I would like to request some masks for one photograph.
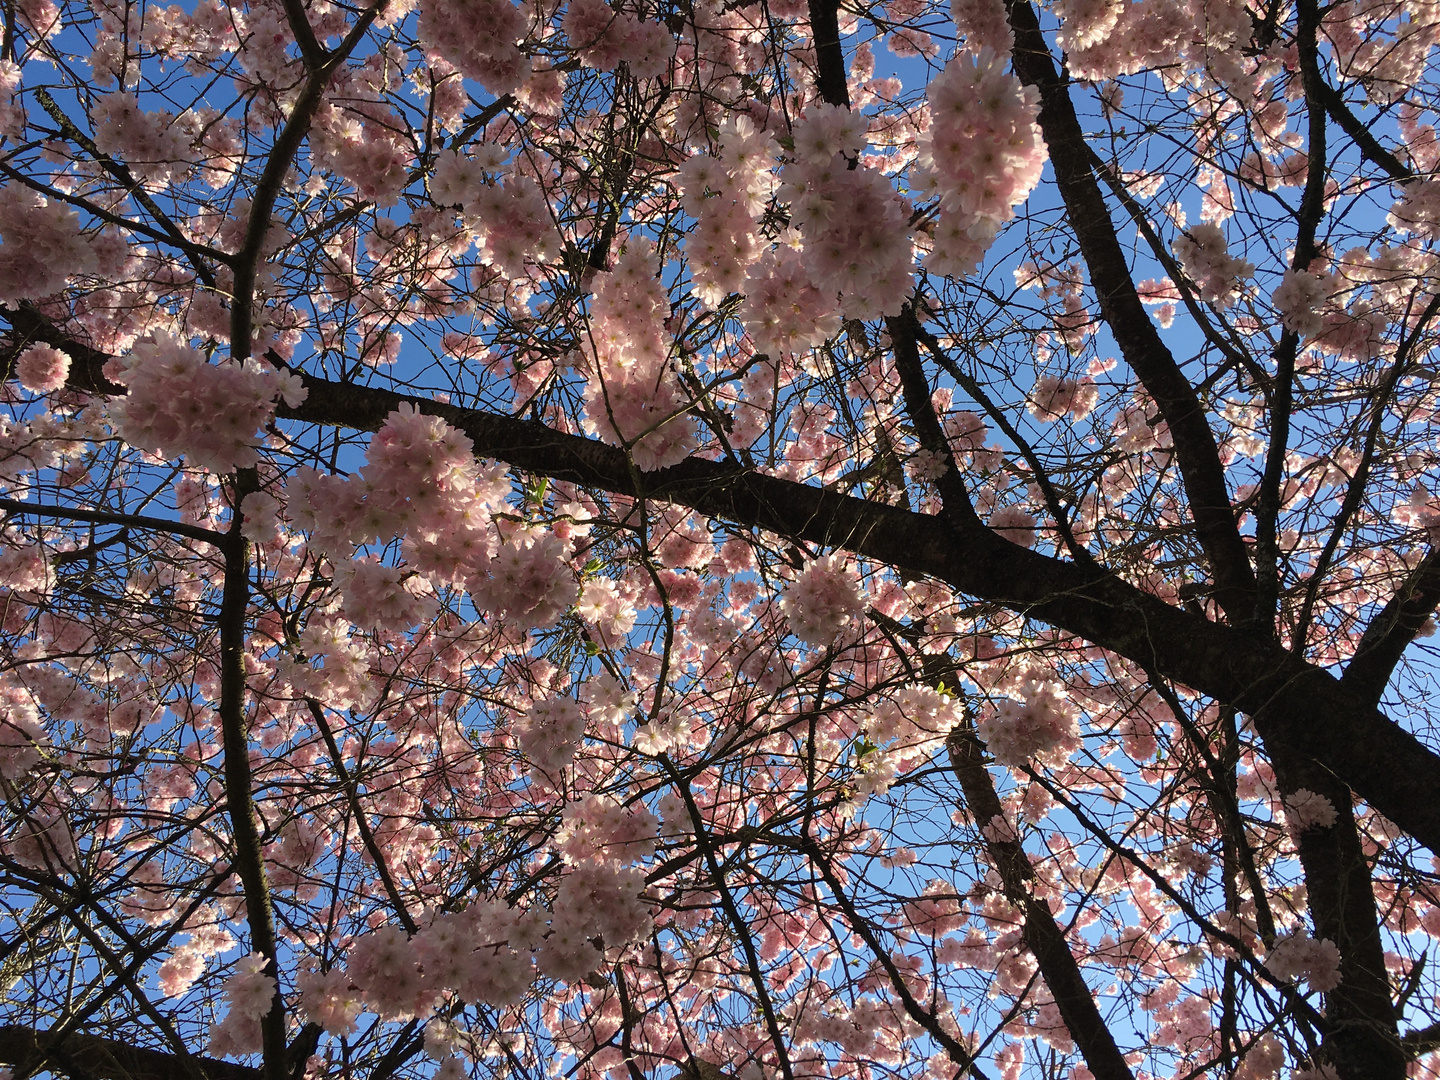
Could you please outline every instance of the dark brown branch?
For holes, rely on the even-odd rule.
[[[130,1042],[80,1034],[68,1035],[51,1051],[49,1031],[16,1025],[0,1026],[0,1061],[20,1072],[54,1071],[78,1080],[192,1080],[191,1066],[208,1080],[262,1080],[260,1070],[207,1057],[190,1057],[187,1062],[170,1053],[137,1047]]]
[[[1406,166],[1393,154],[1384,148],[1366,125],[1356,117],[1345,101],[1342,92],[1322,81],[1317,88],[1319,100],[1323,103],[1325,111],[1352,140],[1365,158],[1384,170],[1395,181],[1403,185],[1421,179],[1414,171]]]
[[[1367,628],[1340,682],[1368,702],[1378,703],[1404,651],[1420,632],[1440,604],[1440,552],[1432,548]]]
[[[1068,631],[1251,716],[1261,736],[1271,745],[1286,743],[1330,769],[1385,816],[1432,849],[1440,852],[1440,756],[1375,708],[1372,700],[1261,635],[1214,623],[1138,589],[1100,567],[1078,565],[1013,545],[983,528],[957,533],[950,521],[764,474],[745,466],[695,458],[644,476],[646,497],[684,505],[705,515],[814,544],[841,548],[909,574],[932,576],[963,592]],[[440,403],[431,399],[300,375],[310,395],[299,407],[280,406],[278,416],[293,421],[375,431],[402,404],[442,418],[471,437],[476,453],[544,476],[633,497],[638,494],[626,454],[619,448],[553,430],[541,423]],[[77,388],[102,382],[103,355],[74,342],[72,377]]]
[[[1300,334],[1286,327],[1273,353],[1275,373],[1269,397],[1270,437],[1254,512],[1255,524],[1254,562],[1257,585],[1253,614],[1255,625],[1273,631],[1281,576],[1281,558],[1278,542],[1278,526],[1293,407],[1295,367],[1300,345]],[[1321,81],[1316,40],[1320,18],[1316,0],[1300,0],[1296,46],[1308,110],[1307,179],[1296,217],[1296,235],[1290,270],[1305,273],[1318,253],[1316,233],[1324,212],[1324,192],[1328,167],[1326,151],[1326,125],[1324,112],[1315,101]]]
[[[261,1021],[265,1080],[287,1080],[284,1002],[278,987],[279,972],[274,917],[253,798],[245,699],[246,695],[245,650],[250,583],[250,544],[241,531],[244,520],[240,507],[245,496],[259,488],[254,468],[238,472],[232,494],[233,517],[224,547],[225,567],[219,622],[220,644],[220,698],[218,710],[222,730],[225,797],[235,851],[235,871],[243,887],[252,950],[266,957],[266,974],[277,980],[271,1008]]]
[[[1252,607],[1255,581],[1230,501],[1216,442],[1200,399],[1158,333],[1140,299],[1107,206],[1090,165],[1090,151],[1066,85],[1057,70],[1032,6],[1023,0],[1006,4],[1015,39],[1013,65],[1022,82],[1039,90],[1042,103],[1039,120],[1058,187],[1098,299],[1101,313],[1124,357],[1158,407],[1169,428],[1199,540],[1212,566],[1217,603],[1234,618],[1247,617]]]
[[[827,103],[846,108],[850,106],[847,77],[838,23],[838,0],[808,0],[813,43],[816,55],[816,83],[821,99]]]
[[[1024,913],[1024,939],[1033,955],[1070,1034],[1097,1080],[1131,1080],[1133,1075],[1100,1012],[1097,1003],[1047,902],[1036,897],[1031,888],[1035,873],[1019,840],[1008,839],[992,825],[1008,821],[985,763],[985,745],[969,727],[956,728],[947,741],[952,767],[961,785],[968,808],[982,834],[992,862],[1000,876],[1007,899]],[[927,657],[927,667],[934,665]]]
[[[18,516],[51,517],[97,524],[110,524],[131,528],[139,528],[170,533],[212,544],[223,544],[225,537],[222,533],[177,521],[138,515],[89,510],[46,504],[31,503],[0,497],[0,510]]]

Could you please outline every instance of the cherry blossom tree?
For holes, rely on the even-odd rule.
[[[1440,749],[1428,637],[1440,595],[1440,142],[1440,8],[1420,0],[950,0],[523,0],[201,0],[179,4],[10,0],[0,36],[0,301],[7,410],[0,419],[0,1057],[12,1080],[305,1080],[931,1078],[1366,1080],[1440,1075],[1440,987],[1427,962],[1440,929]]]

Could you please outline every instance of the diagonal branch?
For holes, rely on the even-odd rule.
[[[190,1080],[192,1074],[185,1061],[171,1053],[137,1047],[131,1042],[80,1034],[67,1035],[52,1051],[49,1031],[17,1025],[0,1026],[0,1061],[20,1071],[54,1071],[77,1080]],[[207,1057],[190,1057],[187,1063],[208,1080],[262,1080],[260,1070]]]
[[[1016,0],[1006,5],[1015,40],[1012,63],[1022,82],[1039,90],[1042,103],[1039,119],[1055,178],[1096,292],[1102,314],[1124,358],[1158,406],[1169,428],[1199,540],[1210,562],[1216,586],[1216,599],[1233,620],[1244,620],[1252,610],[1255,581],[1231,504],[1215,438],[1209,427],[1204,406],[1162,339],[1140,300],[1110,214],[1090,165],[1090,151],[1067,88],[1056,68],[1032,6],[1024,0]]]
[[[1068,631],[1251,716],[1266,743],[1286,744],[1332,771],[1385,816],[1435,851],[1440,851],[1440,756],[1377,709],[1371,699],[1263,635],[1215,623],[1146,593],[1101,567],[1080,565],[1017,546],[982,528],[957,533],[951,521],[773,476],[742,465],[694,458],[642,477],[647,497],[688,507],[708,516],[818,545],[841,548],[915,576],[928,575],[962,592]],[[476,453],[543,476],[634,497],[637,479],[623,450],[526,420],[298,373],[309,394],[300,407],[279,407],[277,416],[299,422],[375,432],[401,404],[441,418],[468,435]],[[28,327],[27,339],[62,344],[73,356],[72,386],[104,391],[103,355],[52,330],[38,331],[34,314],[6,312],[13,325]]]
[[[1432,548],[1367,628],[1341,680],[1342,684],[1370,702],[1378,703],[1404,650],[1420,633],[1428,620],[1440,606],[1440,550]]]

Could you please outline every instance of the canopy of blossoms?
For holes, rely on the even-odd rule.
[[[0,1054],[6,1080],[48,1074],[78,1080],[987,1080],[1397,1080],[1440,1075],[1440,723],[1434,695],[1440,535],[1440,7],[1424,0],[375,0],[12,0],[0,33]]]

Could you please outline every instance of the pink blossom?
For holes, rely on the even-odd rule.
[[[80,229],[79,215],[62,203],[52,202],[18,185],[0,186],[0,237],[5,241],[0,247],[0,303],[11,305],[23,300],[40,299],[59,291],[74,276],[96,273],[98,266],[96,255]]]
[[[1285,813],[1289,825],[1297,832],[1318,828],[1328,828],[1334,825],[1337,819],[1337,809],[1326,797],[1301,787],[1284,800]]]
[[[71,358],[66,352],[45,344],[35,344],[24,350],[15,361],[15,373],[22,386],[33,393],[48,393],[61,389],[64,385],[70,370]]]
[[[1272,296],[1272,303],[1281,315],[1282,326],[1305,339],[1320,332],[1324,325],[1319,308],[1335,289],[1333,279],[1329,276],[1296,269],[1286,271],[1281,283]]]
[[[1005,765],[1019,767],[1034,760],[1046,763],[1062,760],[1079,745],[1079,731],[1077,711],[1060,684],[1030,679],[1016,690],[1018,701],[1011,698],[1002,699],[985,711],[976,727],[995,759]]]
[[[298,378],[251,359],[241,363],[210,364],[201,352],[166,333],[141,340],[130,355],[109,365],[110,376],[128,387],[128,395],[110,403],[110,416],[118,432],[132,445],[170,457],[185,456],[194,465],[221,474],[258,463],[256,431],[270,421],[277,397],[294,406],[303,401],[307,392]]]
[[[1226,237],[1217,224],[1202,223],[1193,226],[1173,243],[1173,250],[1181,266],[1197,287],[1199,298],[1227,308],[1238,300],[1243,281],[1254,273],[1254,265],[1243,259],[1229,255]]]
[[[1327,939],[1316,939],[1298,931],[1278,939],[1265,960],[1265,967],[1279,978],[1289,980],[1304,978],[1313,990],[1328,991],[1338,986],[1340,981],[1340,955],[1337,946]]]
[[[839,552],[810,561],[784,589],[780,601],[780,607],[796,637],[808,644],[820,647],[829,646],[842,631],[864,616],[866,600],[858,575],[848,567],[846,557]]]
[[[327,972],[301,970],[296,981],[300,996],[299,1012],[308,1021],[318,1023],[328,1034],[340,1036],[351,1034],[357,1029],[356,1020],[360,1011],[359,993],[352,986],[348,976],[343,970],[333,969]]]
[[[934,124],[917,139],[918,163],[924,168],[914,181],[921,190],[932,189],[941,199],[942,219],[933,239],[935,246],[925,263],[938,272],[962,276],[971,272],[995,235],[999,225],[1013,218],[1013,207],[1024,201],[1039,179],[1047,156],[1037,123],[1038,92],[1007,72],[1000,56],[989,48],[954,57],[928,87]]]

